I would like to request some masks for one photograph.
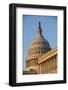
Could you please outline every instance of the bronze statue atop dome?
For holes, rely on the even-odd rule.
[[[42,33],[41,22],[39,20],[39,30],[37,30],[41,33]]]
[[[41,23],[39,21],[39,30],[41,27]]]

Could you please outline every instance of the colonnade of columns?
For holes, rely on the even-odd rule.
[[[56,73],[57,71],[57,55],[56,55],[52,56],[52,57],[48,59],[43,61],[43,62],[39,64],[39,72],[40,74],[51,73]]]

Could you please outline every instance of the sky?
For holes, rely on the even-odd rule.
[[[22,29],[24,33],[23,34],[23,38],[24,48],[24,52],[23,50],[24,54],[23,56],[24,62],[24,66],[23,64],[25,70],[25,59],[28,53],[27,53],[30,47],[32,42],[35,37],[38,30],[39,22],[41,22],[42,33],[44,37],[45,39],[46,37],[46,39],[49,43],[51,48],[53,48],[57,47],[57,16],[39,16],[33,15],[35,16],[31,15],[24,15],[22,18],[24,19],[22,20],[24,24],[21,26],[23,26]]]

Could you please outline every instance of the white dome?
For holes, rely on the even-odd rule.
[[[49,43],[46,39],[45,40],[42,34],[42,31],[40,23],[39,22],[39,26],[38,31],[35,38],[34,39],[30,48],[29,49],[28,53],[28,57],[35,56],[39,56],[43,54],[49,52],[47,51],[51,50]]]

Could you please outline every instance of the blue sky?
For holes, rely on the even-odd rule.
[[[37,16],[33,15],[35,16],[29,15],[24,15],[23,17],[23,21],[24,25],[23,23],[24,38],[23,40],[24,44],[24,64],[25,62],[25,58],[27,55],[27,53],[32,41],[36,35],[38,28],[38,24],[40,20],[41,24],[42,30],[43,35],[48,41],[51,47],[52,48],[57,47],[57,16]]]

